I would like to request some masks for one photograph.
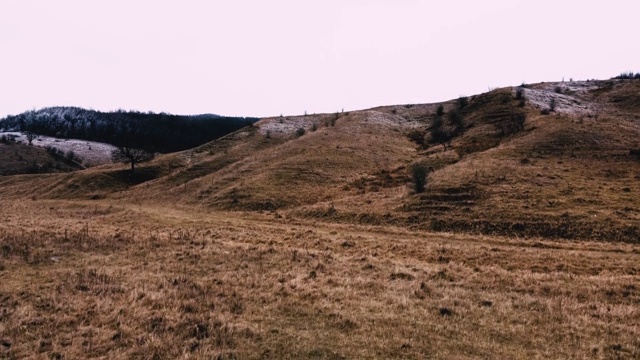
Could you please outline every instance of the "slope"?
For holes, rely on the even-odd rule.
[[[438,104],[387,106],[356,112],[267,118],[222,138],[190,150],[161,156],[140,168],[137,178],[129,178],[120,165],[107,165],[64,177],[47,178],[34,196],[49,198],[103,198],[206,211],[230,210],[271,212],[275,215],[337,222],[403,225],[418,229],[507,235],[635,241],[640,237],[640,206],[638,202],[640,163],[631,153],[639,147],[640,123],[639,119],[640,83],[637,79],[534,84],[516,88],[499,89],[483,94]],[[425,193],[415,194],[411,187],[409,169],[417,163],[430,169]],[[3,181],[0,191],[8,196],[18,191],[10,184],[16,180]],[[435,139],[433,130],[438,126],[447,134],[446,140]],[[23,182],[42,181],[23,177]],[[438,106],[442,104],[442,115],[438,115]]]

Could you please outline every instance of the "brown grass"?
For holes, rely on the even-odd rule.
[[[640,356],[639,309],[640,254],[634,245],[583,242],[525,241],[509,238],[413,232],[398,228],[310,223],[239,213],[198,213],[106,203],[41,202],[8,203],[0,213],[6,225],[1,232],[0,334],[2,357],[105,358],[474,358],[632,358]]]
[[[561,95],[553,92],[555,83],[528,86],[525,107],[514,97],[513,89],[500,89],[470,98],[462,112],[465,121],[448,145],[418,145],[409,137],[419,131],[427,144],[437,104],[394,106],[348,113],[269,118],[216,141],[191,150],[157,157],[131,176],[119,165],[107,165],[69,174],[0,176],[0,358],[221,358],[261,359],[280,358],[342,359],[349,358],[523,358],[593,359],[640,358],[640,250],[639,163],[628,150],[640,148],[637,81],[571,83]],[[414,163],[431,169],[425,193],[414,194],[408,171]],[[538,106],[548,98],[558,98],[558,111],[542,116]],[[524,126],[513,126],[518,114],[526,115]],[[455,101],[444,103],[445,116],[456,107]],[[308,130],[301,137],[294,134],[299,127]]]

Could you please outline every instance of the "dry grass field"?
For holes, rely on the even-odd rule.
[[[119,165],[106,165],[66,174],[0,176],[0,358],[101,359],[426,359],[640,359],[640,162],[633,150],[640,147],[640,81],[601,81],[531,85],[523,89],[525,103],[515,99],[517,89],[500,89],[472,97],[461,111],[464,126],[445,145],[428,141],[438,104],[392,106],[348,113],[268,118],[219,140],[188,151],[159,156],[130,175]],[[417,163],[431,169],[423,194],[412,191],[409,169]],[[459,106],[456,100],[442,104],[446,119]],[[521,127],[512,123],[520,112],[527,118]],[[555,98],[555,111],[546,109]]]

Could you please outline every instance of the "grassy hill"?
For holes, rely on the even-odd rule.
[[[107,164],[72,173],[0,176],[0,252],[0,303],[0,357],[101,358],[300,358],[323,359],[372,358],[557,358],[632,359],[640,357],[640,289],[640,155],[640,79],[532,84],[503,89],[438,104],[395,105],[345,113],[266,118],[216,140],[188,150],[161,155],[129,172],[124,164]],[[411,169],[418,165],[428,170],[424,192],[415,192]]]
[[[400,225],[423,229],[491,234],[636,241],[640,235],[640,208],[638,203],[640,164],[632,152],[639,147],[640,122],[638,118],[640,82],[632,80],[535,84],[519,88],[499,89],[466,99],[466,105],[460,109],[460,99],[440,104],[391,106],[346,113],[264,118],[253,126],[193,149],[163,156],[142,166],[134,180],[123,176],[119,165],[101,167],[61,179],[58,187],[44,187],[35,195],[47,198],[88,198],[100,190],[82,185],[97,177],[111,184],[99,193],[108,197],[203,209],[265,211],[329,221]],[[409,171],[416,163],[430,169],[425,193],[414,194]],[[438,106],[443,105],[442,128],[451,133],[451,139],[443,143],[430,140]],[[6,197],[17,191],[5,187]],[[548,111],[552,100],[556,109]],[[451,120],[454,112],[459,120]]]
[[[53,154],[42,148],[11,142],[0,142],[0,172],[0,176],[22,174],[62,173],[78,170],[85,168],[81,164],[62,155]]]

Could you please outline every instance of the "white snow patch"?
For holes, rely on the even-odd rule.
[[[39,136],[32,141],[32,145],[45,148],[49,146],[60,150],[65,153],[72,151],[81,159],[83,164],[88,167],[111,163],[111,153],[116,147],[112,145],[104,143],[83,140],[73,139],[63,139],[45,136]],[[9,136],[14,137],[16,141],[24,144],[28,144],[28,140],[24,134],[20,132],[0,132],[0,136]]]
[[[589,91],[597,89],[598,85],[594,82],[580,81],[574,82],[558,83],[548,83],[539,88],[532,89],[528,88],[524,88],[524,96],[527,102],[533,106],[541,110],[550,109],[551,99],[555,99],[555,112],[568,115],[574,116],[593,115],[599,111],[597,105],[579,96]],[[559,87],[563,93],[558,93],[554,90]]]

